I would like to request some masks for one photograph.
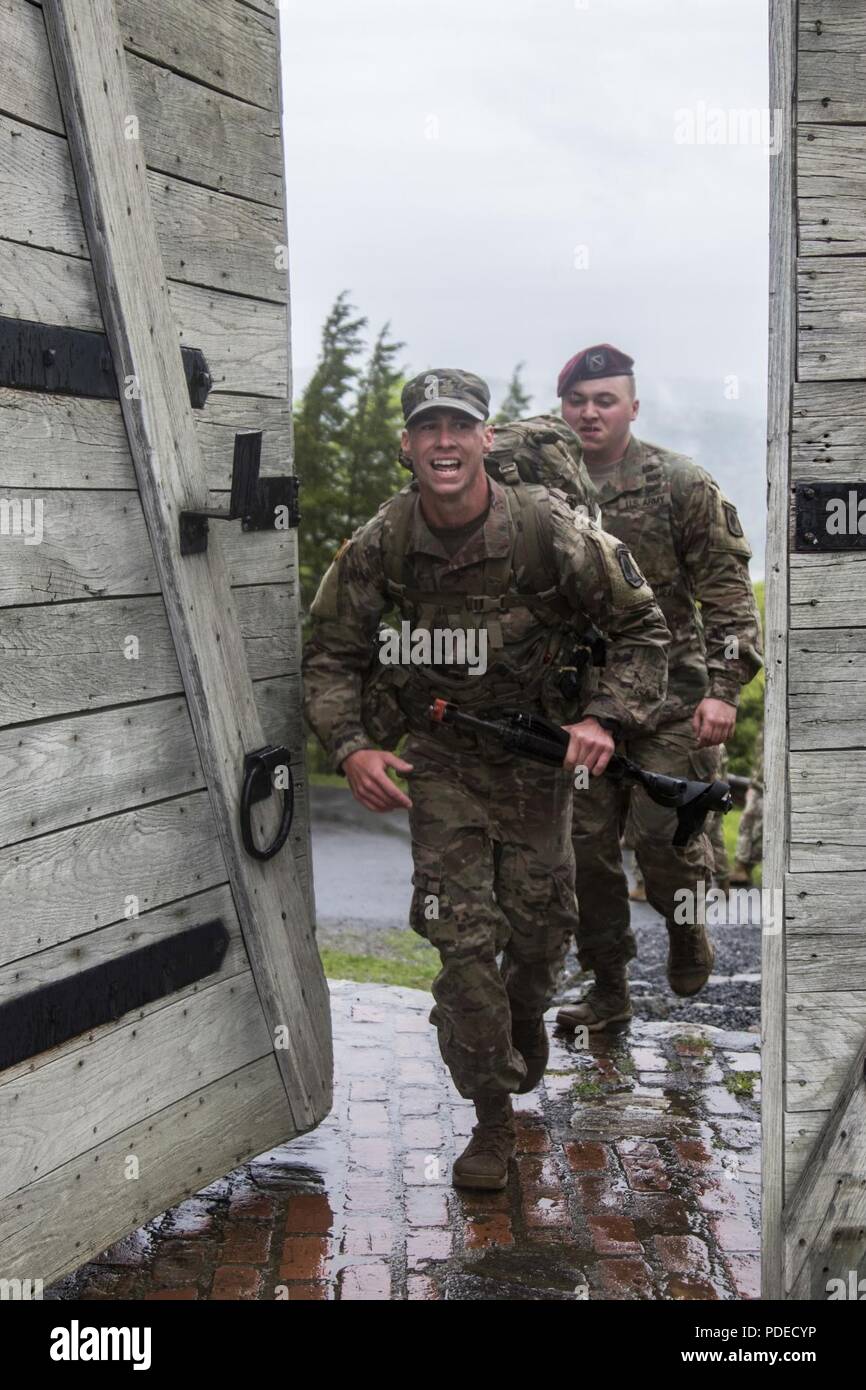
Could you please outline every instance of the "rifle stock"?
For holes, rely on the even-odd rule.
[[[648,771],[621,755],[614,753],[605,771],[612,780],[640,785],[654,803],[676,810],[678,824],[673,839],[674,846],[681,847],[702,830],[707,815],[712,812],[726,814],[732,807],[731,789],[726,781],[701,782]],[[536,714],[513,711],[492,712],[492,717],[470,715],[451,702],[436,699],[429,709],[431,719],[495,738],[508,752],[551,765],[562,766],[570,737],[565,729]]]

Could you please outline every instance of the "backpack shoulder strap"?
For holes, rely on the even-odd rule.
[[[386,587],[390,596],[400,604],[407,591],[404,569],[413,517],[417,485],[410,481],[380,509],[385,513],[382,534],[382,556]]]
[[[506,488],[513,526],[522,535],[525,576],[533,592],[525,597],[545,607],[555,606],[559,588],[552,552],[552,531],[550,517],[550,490],[542,485],[520,484]]]

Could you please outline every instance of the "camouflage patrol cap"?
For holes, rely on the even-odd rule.
[[[458,369],[432,369],[418,375],[406,384],[402,392],[401,401],[406,425],[422,412],[434,408],[452,409],[467,414],[480,421],[484,421],[489,417],[490,392],[486,383],[478,375]]]
[[[579,381],[627,375],[633,376],[634,359],[609,344],[600,344],[588,348],[575,355],[565,365],[559,375],[557,386],[557,394],[561,398],[575,382]]]

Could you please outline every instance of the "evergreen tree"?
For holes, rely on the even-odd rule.
[[[357,316],[345,290],[339,294],[323,326],[319,361],[294,414],[295,466],[301,485],[300,574],[303,607],[308,607],[323,574],[344,535],[348,451],[354,425],[350,394],[360,374],[354,362],[361,350],[366,318]]]
[[[493,420],[493,424],[502,424],[526,417],[529,413],[532,397],[527,391],[522,379],[522,373],[525,363],[520,361],[514,369],[505,397],[499,411]]]
[[[343,532],[346,537],[374,513],[380,504],[399,489],[407,479],[399,460],[402,413],[400,404],[401,370],[394,365],[396,356],[406,344],[389,340],[390,324],[385,324],[376,338],[359,385],[349,428],[345,456],[346,484]]]

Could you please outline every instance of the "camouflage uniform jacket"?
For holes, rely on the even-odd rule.
[[[738,706],[740,688],[752,679],[762,664],[760,619],[747,567],[752,553],[734,506],[724,495],[713,478],[689,458],[632,437],[623,460],[603,482],[596,482],[604,529],[624,542],[633,553],[662,610],[671,633],[667,698],[658,723],[663,724],[688,716],[707,695]]]
[[[586,713],[617,720],[626,730],[641,727],[655,716],[663,703],[666,684],[668,632],[662,614],[625,548],[584,517],[576,516],[563,497],[544,488],[524,485],[524,496],[533,495],[555,595],[572,622],[590,620],[608,638],[607,664]],[[396,497],[391,499],[342,546],[322,581],[311,608],[314,629],[303,654],[304,714],[336,767],[354,751],[377,746],[361,721],[362,689],[382,615],[391,607],[382,542]],[[407,555],[419,590],[442,592],[442,620],[447,624],[466,596],[484,594],[489,567],[512,553],[506,596],[538,593],[541,586],[527,577],[521,529],[513,526],[505,487],[490,478],[491,505],[485,522],[452,557],[428,527],[416,490]],[[514,606],[495,613],[494,659],[485,673],[468,676],[464,684],[476,707],[500,701],[502,681],[519,679],[524,708],[546,709],[538,688],[549,660],[551,619],[529,607]],[[411,728],[418,733],[427,732],[419,717]]]

